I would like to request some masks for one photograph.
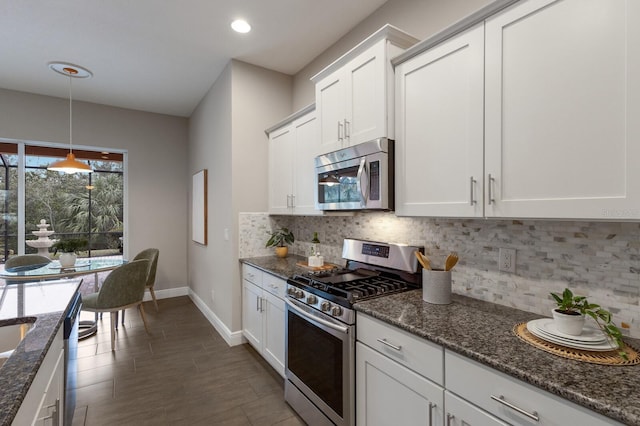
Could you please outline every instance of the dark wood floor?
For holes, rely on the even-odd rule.
[[[144,303],[152,335],[146,334],[138,312],[133,309],[127,310],[125,327],[119,326],[115,353],[110,350],[109,315],[99,322],[100,329],[97,335],[81,341],[79,347],[77,402],[73,425],[95,426],[100,425],[304,425],[283,399],[283,379],[248,345],[229,347],[188,297],[159,300],[160,311],[156,313],[152,303]],[[82,319],[92,318],[92,314],[84,312]]]

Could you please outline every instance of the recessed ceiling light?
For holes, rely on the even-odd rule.
[[[245,20],[239,19],[234,21],[231,24],[232,29],[237,32],[242,33],[248,33],[251,29],[251,27]]]

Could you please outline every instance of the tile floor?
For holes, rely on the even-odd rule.
[[[304,425],[283,399],[283,380],[248,344],[229,347],[188,297],[159,300],[160,311],[156,313],[152,303],[146,302],[144,305],[152,335],[146,335],[138,310],[130,309],[126,312],[125,326],[120,325],[116,339],[116,352],[110,350],[109,315],[105,313],[97,335],[80,341],[79,346],[77,402],[73,426],[124,425]],[[90,320],[93,314],[85,312],[81,318]]]

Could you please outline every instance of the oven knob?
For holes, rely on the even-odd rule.
[[[320,306],[320,307],[323,312],[328,312],[330,309],[331,308],[331,304],[329,302],[325,301],[323,301]]]
[[[302,290],[298,289],[296,289],[294,293],[294,297],[298,299],[300,299],[304,297],[304,292]]]
[[[307,295],[306,302],[307,304],[314,305],[317,303],[317,297],[314,295],[309,295],[308,297]]]
[[[295,292],[295,288],[293,287],[289,287],[287,290],[287,294],[293,296]]]
[[[342,310],[340,306],[333,306],[331,309],[331,315],[334,316],[339,316],[342,314]]]

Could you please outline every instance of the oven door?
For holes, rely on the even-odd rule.
[[[355,351],[355,326],[349,326],[294,300],[286,298],[286,370],[287,386],[294,385],[292,392],[285,391],[286,395],[299,391],[314,405],[296,403],[295,398],[286,399],[307,422],[316,423],[314,414],[304,415],[316,408],[333,423],[337,425],[354,425],[355,383],[354,375],[355,365],[354,361]]]

